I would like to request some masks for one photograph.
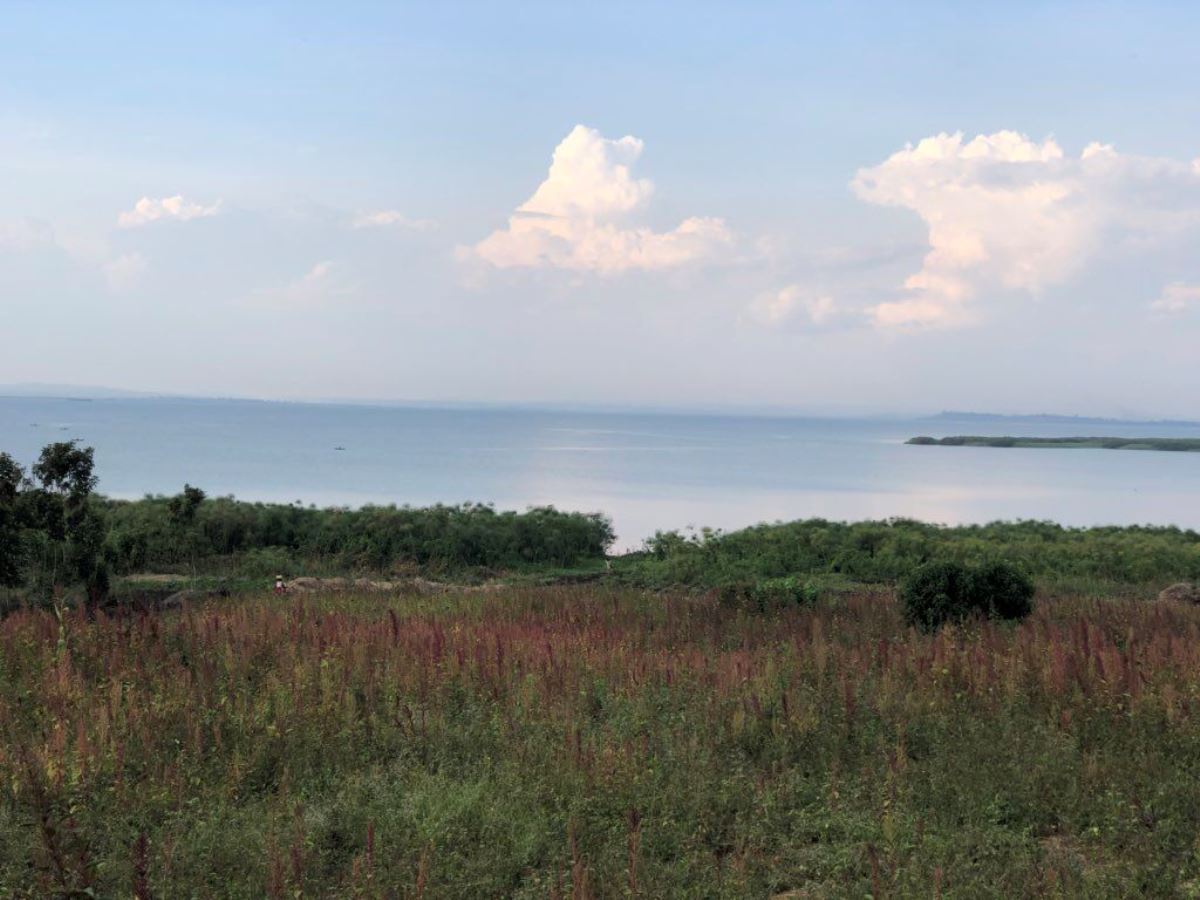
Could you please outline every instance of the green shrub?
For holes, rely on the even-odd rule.
[[[971,573],[972,592],[981,609],[985,609],[990,617],[1011,620],[1021,619],[1030,614],[1033,608],[1034,585],[1029,576],[1011,564],[999,561],[991,561],[977,568]]]
[[[560,511],[550,507],[531,508],[522,512],[498,511],[484,504],[440,505],[425,508],[369,506],[358,509],[320,509],[302,506],[243,502],[228,498],[205,498],[202,491],[189,487],[177,497],[150,497],[137,501],[104,500],[109,527],[107,538],[119,574],[147,569],[160,571],[182,566],[205,569],[256,550],[285,555],[302,567],[383,571],[407,565],[433,571],[460,571],[480,568],[503,569],[576,565],[603,560],[614,538],[610,521],[602,515]]]
[[[788,576],[761,580],[755,583],[751,592],[751,598],[758,609],[764,611],[795,606],[810,605],[818,600],[819,592],[815,586],[793,576]]]
[[[279,574],[289,576],[293,574],[296,568],[295,563],[285,549],[277,547],[252,548],[244,552],[239,561],[239,572],[245,576],[272,579]]]
[[[969,570],[963,564],[946,560],[941,560],[922,565],[901,586],[901,596],[907,622],[925,631],[933,631],[946,622],[961,621],[971,615],[973,608],[971,597]]]
[[[1041,581],[1075,583],[1080,581],[1160,588],[1164,582],[1200,580],[1200,531],[1171,527],[1135,526],[1075,528],[1039,521],[995,522],[984,525],[942,526],[902,519],[845,523],[812,519],[785,523],[763,524],[732,532],[714,532],[692,535],[663,531],[647,542],[647,552],[630,558],[621,567],[631,581],[650,586],[692,585],[712,588],[733,580],[749,581],[794,575],[810,582],[827,576],[867,583],[897,583],[931,560],[950,559],[978,565],[1002,559]]]
[[[821,594],[817,586],[794,576],[787,576],[754,580],[730,580],[720,585],[717,590],[718,601],[724,606],[762,612],[814,604]]]
[[[755,588],[754,582],[745,580],[726,581],[717,587],[716,593],[718,601],[722,606],[733,608],[739,608],[747,606],[750,602]]]
[[[1034,585],[1028,576],[1011,564],[1000,561],[989,562],[979,566],[972,566],[949,560],[938,560],[921,566],[902,583],[901,594],[906,620],[923,631],[933,631],[948,622],[960,622],[973,616],[1004,619],[1020,619],[1032,612]]]

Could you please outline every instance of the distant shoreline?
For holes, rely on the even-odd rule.
[[[1189,419],[1169,418],[1115,417],[1039,413],[1021,414],[1008,414],[960,411],[944,411],[926,418],[931,421],[969,421],[985,423],[1013,422],[1018,423],[1034,423],[1046,425],[1098,426],[1117,425],[1159,426],[1168,428],[1200,426],[1200,421]]]
[[[1136,438],[1089,436],[1063,437],[968,436],[951,436],[940,438],[918,436],[909,439],[905,444],[923,446],[955,446],[1032,449],[1084,449],[1143,450],[1177,452],[1200,452],[1200,439],[1184,438],[1160,438],[1140,437]]]
[[[699,417],[842,421],[901,421],[933,423],[959,422],[961,428],[968,423],[1034,423],[1040,425],[1060,425],[1073,428],[1115,426],[1155,426],[1165,428],[1200,428],[1200,419],[1155,417],[1131,414],[1123,417],[1046,413],[1019,414],[946,410],[934,414],[914,409],[885,411],[859,408],[810,408],[774,405],[700,405],[661,403],[623,403],[525,399],[487,400],[345,397],[285,397],[197,394],[128,389],[89,385],[20,382],[0,384],[0,400],[192,402],[201,403],[221,402],[307,406],[485,412],[502,411],[622,415],[661,415]]]

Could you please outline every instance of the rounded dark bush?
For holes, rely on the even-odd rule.
[[[923,631],[933,631],[948,622],[960,622],[973,616],[1006,619],[1020,619],[1032,612],[1034,587],[1030,578],[1011,564],[998,561],[975,567],[952,561],[934,561],[918,568],[902,583],[901,594],[906,620]]]
[[[906,620],[911,624],[925,631],[933,631],[946,622],[963,620],[972,613],[970,571],[960,563],[949,561],[935,561],[918,567],[902,584],[901,593]]]
[[[972,593],[981,610],[991,617],[1010,620],[1022,619],[1032,612],[1035,587],[1028,575],[1009,563],[995,561],[983,565],[971,573]]]

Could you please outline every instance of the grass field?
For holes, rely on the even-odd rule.
[[[523,588],[433,598],[361,596],[233,598],[171,613],[117,617],[21,610],[0,621],[0,896],[205,897],[901,897],[1200,896],[1200,609],[1149,600],[1041,596],[1035,614],[1017,627],[984,623],[927,637],[907,629],[889,589],[858,590],[772,615],[746,615],[707,598],[592,586]]]

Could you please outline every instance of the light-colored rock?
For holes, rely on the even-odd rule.
[[[1170,586],[1161,591],[1157,598],[1161,601],[1173,601],[1200,604],[1200,587],[1189,583],[1181,582]]]

